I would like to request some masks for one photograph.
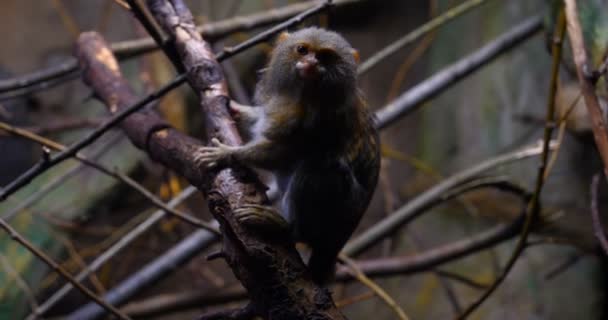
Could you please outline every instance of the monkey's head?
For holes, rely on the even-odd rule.
[[[280,36],[273,52],[269,67],[269,74],[265,75],[266,84],[279,92],[290,93],[306,90],[333,92],[337,93],[346,90],[351,93],[356,87],[356,74],[358,59],[358,54],[344,38],[337,33],[317,28],[311,27],[290,34],[284,33]]]

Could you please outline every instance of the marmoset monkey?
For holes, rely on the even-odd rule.
[[[281,196],[280,209],[293,233],[294,240],[308,244],[312,250],[308,266],[314,281],[322,285],[333,276],[337,255],[357,226],[370,201],[377,182],[380,160],[378,134],[374,127],[372,114],[368,111],[357,85],[356,75],[358,54],[343,37],[336,33],[316,28],[307,28],[291,34],[282,34],[277,42],[267,69],[256,89],[256,107],[231,104],[232,111],[242,127],[248,128],[251,140],[242,146],[228,146],[213,138],[213,146],[201,148],[195,157],[201,166],[227,165],[236,162],[270,171],[275,175]],[[271,208],[250,205],[235,212],[244,223],[259,224],[286,224]]]

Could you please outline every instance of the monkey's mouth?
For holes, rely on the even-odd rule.
[[[316,79],[320,77],[325,71],[325,69],[317,63],[313,63],[308,61],[300,61],[296,64],[296,68],[299,76],[303,79]]]

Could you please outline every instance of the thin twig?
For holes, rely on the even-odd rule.
[[[104,252],[96,257],[95,260],[82,270],[75,278],[78,281],[82,281],[92,273],[96,271],[110,259],[129,245],[134,240],[146,231],[157,222],[167,215],[165,210],[158,210],[149,217],[126,234]],[[50,297],[40,305],[41,306],[32,315],[43,315],[66,295],[70,292],[73,286],[68,283],[58,290]],[[168,207],[173,208],[182,202],[196,192],[196,188],[189,187],[184,190],[168,203]],[[202,229],[199,232],[210,237],[215,238],[214,234]],[[172,263],[172,268],[176,265]]]
[[[352,304],[367,300],[375,296],[375,293],[372,291],[367,291],[367,292],[354,296],[345,298],[336,302],[336,306],[339,308],[343,308]]]
[[[361,76],[370,70],[381,61],[394,54],[404,47],[430,32],[435,30],[446,23],[476,7],[487,1],[485,0],[469,0],[453,8],[433,19],[411,32],[376,53],[361,64],[358,71]]]
[[[89,134],[85,137],[46,161],[39,162],[5,187],[0,190],[0,201],[4,201],[9,196],[26,185],[31,181],[49,169],[69,158],[73,157],[81,150],[95,141],[106,132],[114,127],[120,122],[132,114],[136,112],[151,102],[156,100],[181,84],[185,80],[185,75],[180,75],[165,85],[155,92],[142,99],[126,108],[122,109],[114,114],[110,119]]]
[[[487,289],[489,286],[489,284],[482,283],[472,279],[459,274],[443,270],[435,270],[434,272],[441,277],[442,277],[455,281],[476,289]]]
[[[86,267],[86,263],[82,256],[79,253],[70,239],[59,233],[54,230],[53,229],[52,234],[54,234],[56,239],[63,245],[67,252],[69,257],[67,262],[75,261],[75,267],[78,268],[78,267],[82,268]],[[95,273],[89,276],[89,280],[95,289],[96,289],[98,294],[103,294],[107,291]],[[69,266],[65,266],[66,270],[69,270]]]
[[[77,38],[80,32],[80,30],[73,16],[69,12],[62,0],[51,0],[51,4],[52,4],[60,19],[65,29],[69,32],[73,39]]]
[[[131,319],[113,306],[107,303],[93,292],[81,284],[68,273],[68,272],[40,250],[34,246],[7,223],[2,219],[0,219],[0,228],[4,229],[12,239],[20,244],[50,267],[53,270],[60,274],[86,296],[102,307],[116,317],[120,319]]]
[[[388,293],[363,273],[354,260],[342,254],[339,258],[347,267],[353,277],[366,286],[370,289],[388,305],[397,315],[399,319],[404,320],[409,320],[409,318],[402,309]]]
[[[598,193],[600,178],[600,174],[596,174],[592,177],[591,188],[591,210],[592,222],[594,233],[600,244],[605,253],[608,255],[608,240],[604,231],[604,228],[601,221],[598,206]]]
[[[535,16],[527,19],[510,30],[468,56],[461,59],[455,63],[443,69],[424,81],[418,84],[398,97],[389,104],[376,112],[377,122],[377,127],[381,129],[393,123],[397,120],[415,110],[424,103],[482,67],[492,61],[499,56],[525,41],[542,30],[542,16]]]
[[[54,190],[68,180],[80,173],[85,167],[84,163],[79,163],[68,168],[61,174],[55,176],[49,181],[44,184],[34,192],[30,194],[24,199],[20,200],[10,211],[4,213],[0,218],[10,222],[10,220],[20,212],[30,207],[42,198]],[[123,136],[119,134],[115,134],[108,139],[99,147],[88,155],[89,159],[94,160],[98,158],[106,152],[123,138]]]
[[[537,174],[535,189],[531,199],[527,206],[525,223],[518,241],[502,273],[497,277],[489,288],[461,314],[455,319],[463,320],[472,314],[503,282],[519,258],[526,247],[528,237],[532,229],[533,224],[537,222],[540,215],[541,208],[540,199],[545,180],[545,173],[547,166],[550,149],[552,132],[554,127],[555,105],[562,51],[562,47],[566,26],[566,18],[564,10],[561,9],[557,23],[556,30],[556,35],[553,42],[552,51],[553,58],[549,90],[546,109],[546,121],[543,138],[541,159]]]
[[[82,154],[78,153],[73,156],[74,158],[88,166],[93,168],[102,173],[118,180],[129,186],[129,187],[143,196],[158,208],[166,211],[177,218],[194,226],[206,229],[219,235],[219,230],[213,226],[179,210],[168,207],[164,202],[128,176],[100,164],[89,159]],[[0,129],[4,130],[14,135],[30,140],[58,151],[64,151],[68,148],[61,144],[33,133],[26,130],[15,127],[7,123],[0,121]]]
[[[584,254],[580,253],[574,253],[568,257],[562,262],[554,268],[550,270],[545,274],[543,278],[548,281],[563,273],[564,272],[581,260],[584,256]]]
[[[34,293],[27,283],[21,276],[18,271],[14,269],[10,263],[8,258],[2,253],[0,253],[0,265],[6,274],[14,279],[17,285],[23,292],[27,301],[30,306],[31,310],[35,310],[38,306],[38,303],[35,297]],[[10,283],[10,279],[6,278],[4,284],[9,285]]]
[[[240,16],[217,22],[207,24],[197,27],[202,36],[210,38],[220,38],[230,34],[267,26],[272,24],[292,17],[314,6],[314,2],[302,2],[275,9],[270,10],[245,16]],[[74,58],[60,64],[24,75],[13,78],[0,80],[0,93],[6,92],[37,85],[50,80],[72,74],[78,71],[78,63]],[[153,39],[149,38],[140,39],[118,42],[111,45],[112,50],[120,60],[146,53],[158,49]],[[357,3],[363,0],[336,0],[333,5],[340,7]]]
[[[568,117],[574,109],[582,96],[579,92],[577,97],[572,102],[569,107],[563,115],[561,115],[558,123],[559,125],[557,141],[556,147],[551,156],[548,162],[547,167],[545,171],[544,178],[546,180],[551,172],[556,162],[561,149],[565,133],[567,122]]]
[[[16,89],[9,92],[4,93],[0,94],[0,102],[7,101],[31,95],[37,92],[47,90],[58,86],[67,84],[71,81],[79,78],[79,73],[71,73],[63,74],[55,78],[50,79],[47,81],[37,83],[30,86]]]

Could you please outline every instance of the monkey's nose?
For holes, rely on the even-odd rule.
[[[319,64],[317,59],[313,57],[308,57],[306,58],[301,60],[296,63],[296,67],[300,76],[303,78],[314,78],[318,76],[320,72]]]

